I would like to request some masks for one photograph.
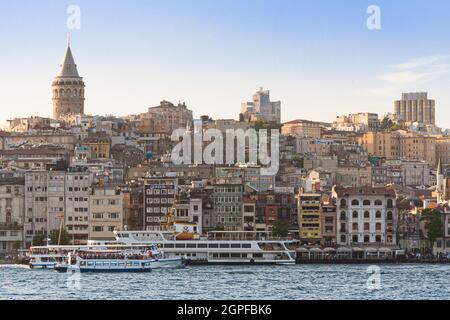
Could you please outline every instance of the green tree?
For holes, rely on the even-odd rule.
[[[392,121],[392,120],[387,117],[383,118],[383,119],[381,123],[381,129],[384,130],[390,130],[390,128],[394,125]]]
[[[70,243],[70,237],[66,230],[64,229],[61,230],[61,236],[60,241],[58,244],[59,236],[59,230],[52,230],[50,233],[50,243],[53,245],[69,245]]]
[[[46,235],[42,234],[38,234],[34,236],[32,242],[33,246],[45,246],[47,244],[46,241]]]
[[[287,237],[289,233],[289,221],[288,221],[284,219],[277,219],[273,225],[273,227],[272,232],[274,236],[279,237]]]
[[[422,212],[421,221],[425,222],[426,235],[432,246],[437,238],[443,237],[444,233],[444,226],[442,220],[442,216],[441,212],[435,209],[426,209]]]
[[[257,122],[254,122],[254,126],[256,130],[267,129],[265,130],[277,129],[281,131],[281,124],[279,124],[275,122],[255,121]]]

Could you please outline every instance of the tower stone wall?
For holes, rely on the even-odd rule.
[[[85,84],[82,77],[80,77],[77,70],[77,66],[74,61],[70,46],[68,46],[66,52],[63,64],[61,64],[61,69],[59,73],[55,78],[52,84],[53,117],[56,120],[68,115],[75,115],[84,114],[85,88]]]

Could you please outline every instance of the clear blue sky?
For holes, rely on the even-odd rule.
[[[450,128],[450,0],[340,0],[129,0],[125,1],[89,0],[56,1],[52,0],[0,0],[0,122],[15,116],[51,115],[51,95],[50,86],[65,52],[67,5],[77,4],[81,10],[81,29],[72,31],[72,48],[79,70],[87,85],[85,111],[90,114],[111,114],[122,115],[145,112],[147,107],[156,105],[162,100],[185,101],[197,117],[204,114],[217,118],[237,118],[241,102],[247,101],[260,86],[271,90],[272,100],[282,100],[282,116],[284,121],[300,118],[332,122],[337,115],[360,111],[384,113],[392,111],[393,100],[399,98],[402,91],[429,91],[430,97],[436,99],[438,125]],[[367,7],[373,3],[381,8],[382,30],[374,31],[366,29]]]

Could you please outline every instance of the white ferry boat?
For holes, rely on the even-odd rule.
[[[55,270],[59,272],[77,272],[84,273],[99,272],[103,273],[108,272],[112,273],[123,272],[149,272],[152,270],[151,265],[153,259],[141,254],[127,254],[114,251],[90,251],[84,252],[82,251],[74,254],[69,252],[66,261],[55,266]]]
[[[262,232],[210,232],[207,237],[203,238],[188,240],[179,240],[173,232],[155,231],[115,231],[116,240],[118,244],[136,246],[144,246],[150,244],[155,244],[162,250],[168,258],[184,257],[191,263],[214,264],[295,264],[296,253],[295,250],[301,243],[297,240],[285,240],[272,238],[270,233]]]
[[[94,252],[99,253],[108,251],[117,255],[124,253],[138,255],[143,254],[152,262],[151,267],[153,269],[159,269],[180,268],[186,266],[186,260],[182,257],[166,257],[165,255],[157,246],[150,244],[143,246],[132,246],[119,244],[116,242],[97,242],[94,244],[90,244],[87,246],[57,246],[35,247],[30,248],[29,256],[30,258],[30,269],[53,269],[58,265],[62,265],[67,262],[67,258],[70,253],[73,256],[78,253],[83,252],[83,254],[88,255]]]
[[[28,258],[30,259],[29,263],[30,269],[54,269],[55,265],[63,262],[67,256],[69,252],[74,252],[80,250],[87,250],[93,248],[88,246],[37,246],[35,247],[31,247],[27,254]]]
[[[299,240],[279,239],[273,238],[270,233],[262,232],[211,232],[205,237],[200,237],[188,240],[180,240],[176,233],[163,231],[115,231],[116,241],[89,241],[87,246],[59,246],[31,247],[30,252],[30,268],[41,268],[45,264],[48,269],[54,268],[55,264],[64,260],[68,253],[83,250],[143,250],[154,245],[158,247],[164,259],[160,259],[152,265],[162,267],[166,262],[170,264],[171,260],[163,260],[184,258],[191,264],[217,264],[221,265],[232,264],[271,264],[284,265],[295,264],[296,249],[300,244]]]

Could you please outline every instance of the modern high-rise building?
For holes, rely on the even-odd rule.
[[[426,125],[435,125],[435,100],[428,99],[428,92],[421,92],[419,93],[402,93],[402,99],[395,101],[394,106],[394,113],[398,116],[400,121],[405,122],[417,122]]]
[[[270,91],[261,89],[253,95],[253,102],[246,102],[242,103],[241,108],[241,114],[242,120],[249,122],[263,121],[266,122],[275,122],[279,124],[281,123],[281,101],[272,102],[270,99]]]
[[[75,62],[71,51],[70,44],[67,47],[64,60],[61,66],[60,71],[53,81],[52,86],[53,96],[52,94],[53,108],[53,119],[60,119],[65,116],[72,115],[77,115],[84,114],[84,102],[85,84],[82,77],[80,77],[77,70],[77,66]]]

